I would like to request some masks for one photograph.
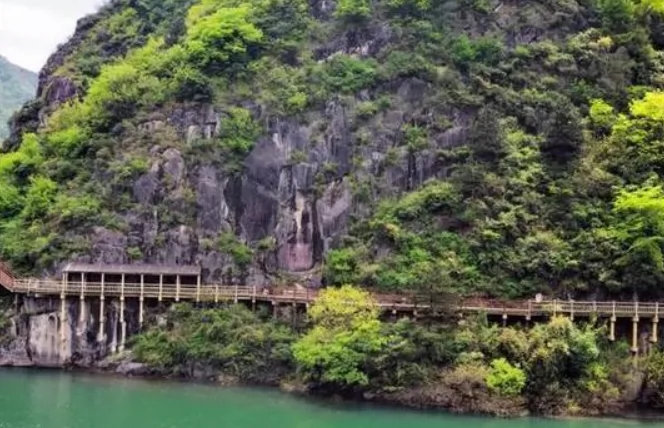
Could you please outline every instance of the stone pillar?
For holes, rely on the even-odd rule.
[[[84,323],[86,318],[85,315],[85,296],[86,280],[85,273],[81,273],[82,277],[81,290],[80,299],[79,320],[79,324],[80,324]]]
[[[125,275],[122,273],[121,282],[120,310],[120,338],[119,349],[118,347],[119,352],[123,352],[125,348],[126,334],[125,309],[125,298],[124,294],[125,282]]]
[[[103,272],[101,275],[101,283],[100,300],[99,323],[99,328],[98,335],[97,339],[99,343],[105,342],[105,319],[106,321],[105,312],[105,275]]]
[[[140,286],[139,307],[139,326],[142,327],[144,322],[144,276],[145,275],[141,274],[140,279]]]
[[[65,271],[62,276],[62,287],[60,297],[61,302],[60,325],[60,357],[63,363],[66,353],[66,333],[67,327],[66,304],[67,275]]]
[[[650,341],[654,344],[658,342],[658,318],[654,317],[652,321],[652,332]]]
[[[632,319],[632,346],[631,351],[635,354],[633,355],[638,355],[639,348],[638,345],[638,327],[639,317],[635,315]]]
[[[125,350],[126,336],[126,332],[125,309],[125,300],[124,296],[121,296],[120,301],[120,330],[121,328],[120,335],[119,348],[119,352],[123,352]]]

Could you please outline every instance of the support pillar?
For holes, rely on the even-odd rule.
[[[613,342],[614,341],[616,340],[615,333],[615,329],[616,317],[614,316],[612,316],[610,320],[610,327],[609,340]]]
[[[638,327],[639,317],[635,315],[632,319],[632,346],[631,350],[635,356],[638,355],[639,348],[638,345]]]
[[[65,272],[62,277],[62,287],[60,296],[61,302],[60,327],[61,351],[61,356],[65,356],[65,348],[64,350],[66,338],[67,319],[66,314],[66,300],[67,278],[67,273]]]
[[[144,276],[145,275],[141,274],[140,279],[140,286],[139,307],[139,327],[142,327],[144,322]]]
[[[256,307],[256,287],[254,284],[253,288],[252,299],[252,311],[254,311],[255,313]]]
[[[652,320],[652,330],[651,341],[653,344],[658,342],[658,332],[659,310],[659,306],[658,301],[655,305],[655,314]]]
[[[125,308],[125,300],[124,296],[121,296],[120,301],[120,326],[121,328],[120,335],[119,352],[123,352],[125,350],[126,336],[126,331]]]
[[[573,323],[575,314],[574,311],[574,301],[570,301],[570,319]]]
[[[83,325],[82,324],[85,322],[85,297],[86,281],[86,277],[85,273],[82,273],[81,293],[80,296],[79,319],[79,324]]]
[[[125,282],[125,274],[122,274],[121,281],[121,285],[120,308],[120,329],[121,327],[120,335],[119,352],[123,352],[125,348],[126,333],[125,310],[125,298],[124,294]]]
[[[507,322],[508,316],[506,312],[504,312],[502,316],[502,323],[503,327],[505,327],[507,326]]]
[[[180,301],[180,276],[178,275],[176,275],[176,294],[175,301],[178,302]]]
[[[219,300],[219,285],[215,283],[215,291],[214,300],[215,304],[217,304]]]
[[[163,276],[161,273],[159,276],[159,285],[158,302],[160,302],[161,303],[163,299]]]
[[[652,330],[651,339],[650,341],[654,344],[658,342],[658,318],[654,317],[652,321]]]
[[[201,292],[201,279],[199,274],[197,277],[197,284],[196,301],[197,303],[200,302]]]
[[[99,328],[98,335],[97,339],[100,344],[105,341],[105,292],[104,287],[105,289],[105,275],[103,272],[101,275],[101,288],[100,301],[99,324]]]

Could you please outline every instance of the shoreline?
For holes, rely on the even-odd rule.
[[[371,394],[362,394],[352,398],[337,394],[327,395],[314,393],[300,385],[283,381],[279,384],[236,382],[226,383],[206,378],[161,375],[145,373],[141,374],[120,372],[115,369],[111,370],[101,367],[59,366],[39,366],[35,365],[17,366],[0,366],[0,370],[19,371],[31,373],[64,373],[76,376],[114,380],[125,380],[157,384],[204,386],[214,388],[262,389],[290,395],[304,400],[326,405],[357,406],[368,405],[374,407],[407,411],[429,414],[444,414],[448,415],[497,419],[526,419],[531,418],[557,420],[599,420],[633,422],[638,422],[647,424],[664,422],[664,412],[658,412],[653,409],[639,409],[638,405],[625,406],[623,412],[607,414],[589,415],[578,414],[540,415],[527,412],[505,416],[501,416],[459,409],[453,410],[448,408],[431,406],[414,406],[399,400],[389,399],[389,395]]]

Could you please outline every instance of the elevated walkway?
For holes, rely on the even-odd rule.
[[[0,284],[12,293],[36,296],[59,296],[63,302],[62,318],[64,319],[64,301],[69,296],[79,297],[82,305],[85,298],[101,299],[101,314],[106,299],[119,299],[121,306],[121,317],[124,324],[124,304],[126,299],[138,299],[140,306],[140,323],[143,323],[144,300],[210,302],[231,301],[235,302],[250,301],[254,307],[257,302],[266,302],[276,308],[280,305],[304,305],[306,309],[317,297],[317,291],[292,288],[280,289],[276,288],[260,289],[256,287],[218,284],[202,284],[199,267],[164,267],[153,265],[93,265],[71,264],[66,267],[60,280],[17,277],[6,264],[0,263]],[[509,317],[519,317],[528,321],[538,318],[560,315],[568,316],[573,320],[577,317],[607,317],[610,321],[610,339],[615,341],[615,324],[618,318],[630,318],[633,323],[633,343],[635,348],[639,320],[643,318],[652,320],[651,341],[657,341],[657,328],[659,319],[663,317],[659,302],[575,301],[554,300],[542,301],[512,301],[500,303],[475,299],[459,303],[455,308],[458,313],[484,313],[495,316],[502,316],[504,324]],[[387,312],[407,314],[415,316],[431,312],[433,308],[425,299],[412,296],[373,294],[376,304]]]

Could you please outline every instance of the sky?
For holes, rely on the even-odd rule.
[[[0,54],[13,63],[33,71],[39,71],[59,44],[64,43],[75,30],[76,20],[98,9],[104,0],[0,0]]]

